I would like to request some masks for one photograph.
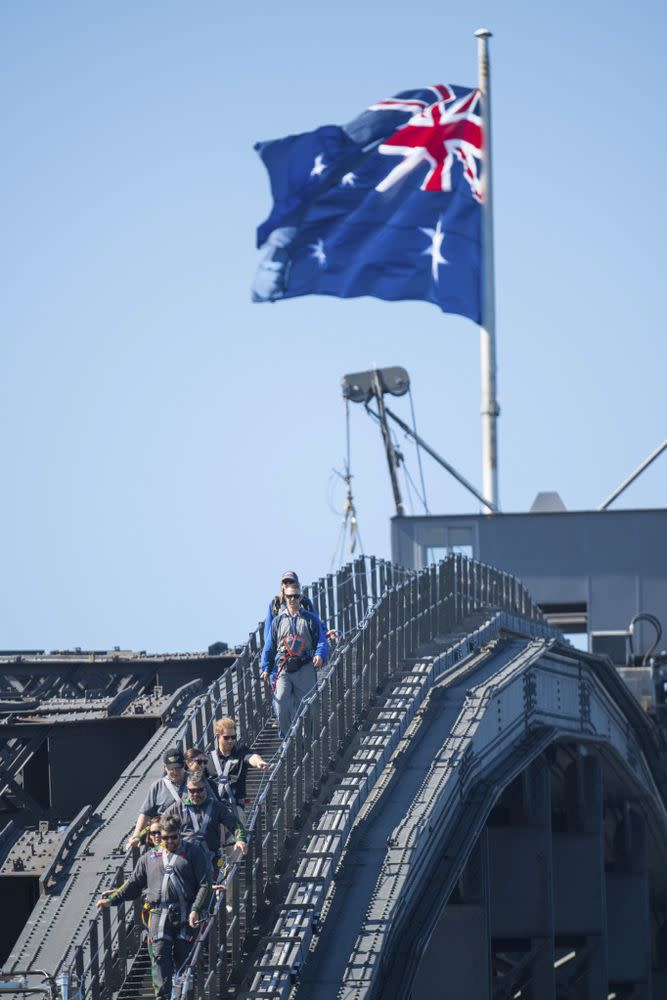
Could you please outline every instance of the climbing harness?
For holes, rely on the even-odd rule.
[[[162,859],[164,872],[160,891],[158,928],[157,939],[165,936],[165,929],[168,916],[175,928],[178,923],[178,937],[186,938],[188,913],[184,887],[180,876],[173,863],[175,854],[168,855],[166,851],[162,851]],[[169,901],[170,887],[178,900],[177,905]],[[177,913],[179,919],[174,919]]]
[[[165,775],[162,780],[169,792],[177,803],[180,804],[181,802],[181,797],[179,791],[175,787],[169,778]]]

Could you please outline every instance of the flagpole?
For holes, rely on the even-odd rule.
[[[481,95],[483,134],[483,171],[482,175],[483,195],[482,218],[482,322],[480,326],[481,398],[482,434],[483,494],[498,510],[497,419],[500,411],[496,397],[495,297],[493,223],[491,128],[491,100],[488,41],[492,34],[488,29],[478,29],[475,33],[478,40],[478,85]]]

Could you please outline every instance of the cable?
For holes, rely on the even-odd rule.
[[[415,439],[415,446],[417,454],[418,464],[422,489],[422,498],[425,512],[428,516],[430,513],[427,502],[424,476],[421,455],[421,449],[419,444]],[[412,419],[413,432],[417,435],[416,421],[411,385],[408,390]]]
[[[341,479],[341,474],[337,469],[332,469],[331,474],[328,481],[326,502],[331,512],[336,516],[342,517],[344,513],[343,509],[338,509],[334,504],[334,489],[337,482],[337,477]]]
[[[423,497],[419,492],[414,481],[411,476],[406,463],[404,467],[405,475],[411,484],[414,491],[416,495],[421,502],[424,506],[428,514],[429,512],[427,508]]]
[[[345,402],[346,432],[346,472],[349,474],[351,463],[351,454],[350,431],[350,420],[349,401],[346,397]]]
[[[404,454],[400,447],[396,433],[391,427],[390,432],[391,441],[394,452],[397,469],[402,469],[404,481],[404,487],[407,499],[409,504],[411,516],[414,516],[414,510],[413,491],[419,496],[414,483],[409,473]]]
[[[652,625],[656,631],[656,636],[653,643],[645,654],[642,660],[642,666],[645,666],[657,648],[662,636],[662,627],[658,618],[654,614],[643,612],[635,615],[631,621],[629,629],[629,642],[631,655],[634,659],[634,627],[637,622],[645,621]]]
[[[414,481],[408,471],[405,457],[398,444],[395,430],[390,427],[390,432],[392,440],[392,444],[397,455],[397,467],[403,466],[404,474],[408,478],[414,492],[424,507],[427,513],[429,512],[425,496],[420,493]],[[378,424],[380,421],[379,415],[372,410],[366,403],[365,406],[366,411]],[[411,508],[413,509],[412,501],[409,486],[406,491],[410,500]]]
[[[340,528],[333,555],[330,564],[329,572],[333,573],[336,567],[341,565],[344,548],[344,543],[346,531],[346,525],[344,520]]]

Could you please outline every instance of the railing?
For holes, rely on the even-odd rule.
[[[70,823],[64,833],[63,838],[51,860],[48,866],[39,878],[39,886],[40,896],[48,893],[51,881],[55,879],[58,869],[62,867],[74,843],[91,818],[92,814],[92,805],[85,805]]]
[[[5,995],[14,996],[43,994],[53,1000],[57,1000],[58,993],[56,981],[41,970],[33,969],[17,970],[9,974],[0,973],[0,996]],[[40,976],[38,984],[33,981]]]
[[[439,635],[450,633],[469,615],[487,606],[531,619],[542,618],[522,584],[512,576],[455,555],[422,571],[408,572],[383,561],[364,556],[309,588],[309,595],[320,617],[341,635],[315,689],[306,699],[254,802],[248,824],[251,834],[248,852],[226,875],[226,891],[219,894],[197,939],[177,988],[180,999],[215,1000],[241,972],[244,949],[265,909],[290,840],[339,753],[348,745],[376,695],[418,648]],[[183,745],[206,747],[213,743],[213,724],[225,714],[235,717],[241,740],[252,745],[273,716],[270,688],[261,682],[259,668],[264,630],[261,622],[234,664],[199,699],[178,734]],[[141,942],[141,901],[98,914],[82,941],[68,957],[60,970],[74,978],[81,1000],[106,998],[119,987]],[[136,850],[124,860],[115,877],[116,885],[127,878],[138,855]]]

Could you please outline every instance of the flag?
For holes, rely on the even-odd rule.
[[[347,298],[368,295],[387,300],[425,300],[481,323],[481,167],[483,145],[480,91],[446,84],[403,92],[372,105],[346,126],[325,125],[314,131],[260,143],[255,146],[269,173],[273,199],[271,215],[257,230],[257,245],[263,251],[252,291],[254,301],[269,301],[309,294],[324,294]]]

